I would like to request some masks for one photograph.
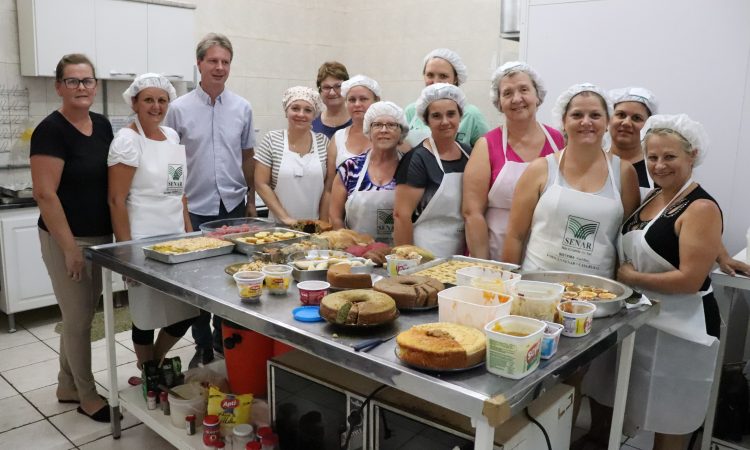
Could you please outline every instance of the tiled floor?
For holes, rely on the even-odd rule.
[[[145,450],[175,448],[125,411],[122,423],[123,431],[119,440],[112,439],[109,424],[97,423],[76,412],[77,404],[59,404],[55,396],[59,363],[58,356],[60,336],[54,331],[55,325],[61,320],[56,306],[16,314],[16,333],[8,333],[7,316],[0,313],[0,412],[0,449],[41,449],[58,450],[77,449],[88,450],[109,449],[113,450],[139,448]],[[124,332],[117,335],[118,384],[120,388],[126,387],[128,377],[139,374],[134,363],[135,359],[130,332]],[[107,366],[105,343],[103,339],[92,343],[92,369],[101,394],[106,395],[108,391]],[[175,347],[169,356],[179,355],[183,361],[189,361],[193,354],[192,341],[183,338]]]
[[[122,423],[123,432],[119,440],[112,439],[109,424],[96,423],[76,412],[76,404],[61,404],[56,401],[55,392],[57,382],[59,335],[53,330],[60,319],[59,312],[55,306],[16,314],[17,332],[7,333],[7,316],[0,313],[0,412],[0,449],[42,449],[56,450],[79,449],[83,450],[170,449],[174,447],[125,411]],[[128,377],[139,374],[134,363],[135,359],[130,332],[116,334],[116,349],[118,364],[118,388],[126,388]],[[106,395],[109,387],[106,366],[105,340],[92,342],[92,367],[100,393]],[[624,442],[623,450],[644,450],[652,448],[653,434],[643,434]],[[180,356],[184,362],[188,362],[194,353],[189,333],[175,347],[169,356]],[[585,432],[589,422],[587,403],[585,401],[573,437]]]

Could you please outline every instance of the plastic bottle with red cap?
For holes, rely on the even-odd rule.
[[[276,450],[278,447],[278,437],[275,433],[270,435],[262,438],[260,442],[261,442],[261,450]]]
[[[246,443],[245,450],[262,450],[262,446],[261,442],[257,441]]]

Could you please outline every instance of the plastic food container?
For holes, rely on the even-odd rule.
[[[595,310],[597,306],[593,303],[582,301],[569,301],[558,304],[558,309],[560,317],[560,321],[564,327],[562,334],[569,337],[581,337],[590,333]]]
[[[391,276],[397,276],[403,271],[417,266],[421,263],[422,257],[420,256],[416,259],[401,259],[395,254],[385,256],[387,263],[386,265],[388,274]]]
[[[304,281],[297,284],[300,295],[300,300],[303,305],[319,305],[323,297],[327,295],[329,291],[330,285],[328,282],[313,280],[309,281]]]
[[[543,336],[541,347],[541,358],[546,360],[552,357],[556,353],[561,333],[564,327],[560,324],[552,322],[545,322],[546,326]]]
[[[527,281],[522,279],[512,283],[509,287],[510,293],[514,299],[511,314],[532,318],[540,320],[553,322],[564,290],[563,286],[559,284],[533,281]]]
[[[261,298],[263,282],[265,276],[264,273],[256,271],[238,271],[233,276],[239,292],[240,300],[247,302],[257,302]]]
[[[488,339],[486,362],[487,370],[495,374],[512,379],[519,379],[525,377],[536,369],[540,361],[542,337],[547,324],[538,320],[525,317],[509,315],[495,320],[487,324],[484,331]]]
[[[494,269],[478,266],[473,266],[460,269],[456,271],[456,285],[461,286],[471,286],[485,288],[479,284],[492,283],[504,286],[506,282],[515,279],[520,279],[522,275],[500,269]]]
[[[466,286],[457,286],[438,292],[439,322],[450,322],[468,326],[483,330],[486,324],[498,318],[506,316],[510,313],[512,298],[507,295]]]
[[[206,389],[195,383],[190,383],[177,386],[171,389],[185,399],[180,399],[168,393],[168,400],[170,404],[170,417],[172,425],[179,428],[184,428],[186,415],[196,415],[196,424],[202,423],[207,409],[207,396]]]
[[[292,277],[292,267],[287,265],[278,264],[276,265],[268,265],[263,267],[262,271],[265,275],[265,284],[271,294],[279,295],[283,295],[287,293]]]

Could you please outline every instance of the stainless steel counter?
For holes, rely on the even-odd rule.
[[[458,373],[430,374],[409,368],[400,363],[394,352],[395,343],[393,339],[366,353],[355,353],[349,345],[368,338],[390,336],[420,323],[438,321],[437,310],[415,313],[404,312],[394,323],[378,328],[362,330],[343,329],[326,323],[304,323],[293,320],[291,310],[300,304],[294,283],[287,296],[273,296],[264,292],[260,305],[249,305],[240,302],[233,279],[223,271],[227,265],[248,260],[244,255],[233,254],[174,265],[165,264],[145,258],[141,247],[165,238],[131,243],[112,244],[93,248],[85,253],[94,263],[175,296],[186,302],[336,364],[341,365],[380,382],[397,388],[463,414],[489,426],[490,431],[523,409],[542,390],[557,383],[567,374],[584,365],[594,357],[629,337],[632,345],[632,333],[657,313],[657,307],[623,310],[616,316],[594,320],[591,334],[582,338],[561,338],[558,352],[552,359],[542,362],[539,368],[530,375],[520,380],[507,379],[488,373],[484,367]],[[628,370],[632,348],[625,352]],[[483,448],[477,435],[477,448]],[[491,438],[485,428],[485,439]]]

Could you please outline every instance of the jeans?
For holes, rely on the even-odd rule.
[[[211,313],[202,310],[201,313],[195,320],[192,327],[192,335],[197,349],[203,349],[208,350],[212,349],[223,350],[223,340],[221,328],[222,319],[217,316],[213,316],[213,334],[211,331]],[[194,230],[199,230],[199,226],[204,223],[215,220],[244,217],[246,208],[245,202],[243,202],[234,209],[228,212],[222,202],[220,205],[220,210],[218,216],[203,216],[191,213],[189,214],[191,223]]]

